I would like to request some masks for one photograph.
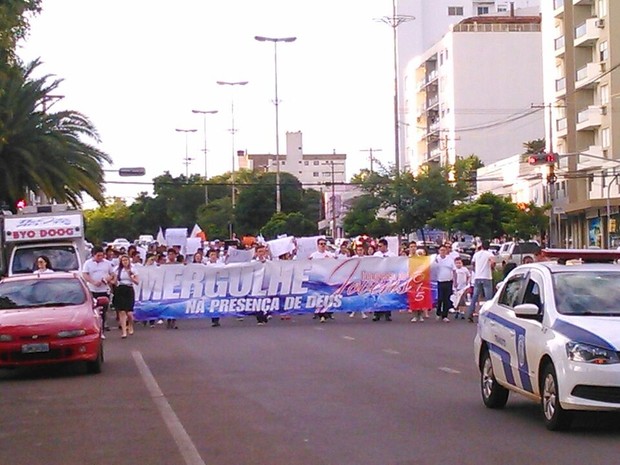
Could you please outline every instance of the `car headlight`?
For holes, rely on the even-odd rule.
[[[566,347],[567,355],[569,359],[576,362],[580,362],[596,364],[611,364],[620,363],[620,359],[617,352],[581,342],[567,342]]]
[[[73,330],[66,330],[58,332],[57,336],[60,338],[70,338],[82,336],[86,334],[86,330],[82,329],[77,329]]]
[[[13,338],[11,335],[7,334],[0,334],[0,342],[9,342],[13,340]]]

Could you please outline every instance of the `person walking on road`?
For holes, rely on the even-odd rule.
[[[492,252],[489,251],[489,240],[482,241],[481,249],[474,254],[472,258],[472,269],[474,277],[473,284],[473,293],[470,304],[467,311],[467,321],[474,323],[473,317],[477,302],[480,296],[484,295],[485,301],[493,297],[493,288],[492,273],[495,267],[495,258]]]
[[[453,284],[453,271],[455,267],[454,258],[448,254],[448,250],[446,246],[442,245],[434,259],[431,266],[435,269],[437,284],[437,304],[436,311],[437,319],[441,319],[445,322],[450,322],[448,316],[449,310],[452,306],[451,299]]]
[[[94,246],[91,252],[91,258],[84,263],[82,270],[82,275],[94,298],[103,297],[110,298],[110,290],[109,283],[113,278],[113,274],[114,270],[111,262],[105,259],[104,249],[100,246]],[[105,331],[109,331],[106,321],[107,312],[109,305],[104,305],[101,311],[102,327]],[[105,339],[105,337],[102,333],[102,338]]]
[[[122,255],[119,260],[119,265],[115,271],[111,282],[115,287],[113,301],[114,307],[118,313],[119,321],[121,328],[121,336],[124,340],[128,335],[134,335],[134,323],[133,312],[135,301],[135,296],[134,285],[138,283],[138,275],[133,271],[131,261],[128,255]]]

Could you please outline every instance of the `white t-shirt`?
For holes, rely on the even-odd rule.
[[[107,279],[109,275],[113,273],[114,269],[112,263],[104,258],[100,263],[91,258],[85,262],[82,269],[83,273],[88,273],[91,279],[97,282],[101,281],[103,279]],[[102,284],[95,286],[88,281],[87,284],[91,292],[109,292],[109,288],[107,284]]]
[[[389,250],[385,252],[378,251],[373,254],[373,256],[386,257],[394,257],[398,256]]]
[[[323,252],[315,251],[308,257],[311,259],[319,259],[330,258],[334,258],[334,254],[331,252],[327,251]]]
[[[435,269],[435,274],[437,282],[444,282],[453,280],[453,271],[455,267],[454,260],[450,255],[446,255],[443,259],[438,253],[433,260],[431,267]]]
[[[455,277],[455,286],[457,290],[461,290],[468,286],[469,279],[471,275],[470,271],[466,267],[462,266],[462,267],[454,269]]]
[[[472,265],[474,265],[475,275],[474,280],[481,279],[492,279],[492,268],[491,264],[495,262],[494,254],[488,250],[483,249],[475,253],[472,259]]]

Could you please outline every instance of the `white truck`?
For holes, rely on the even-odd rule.
[[[15,215],[3,211],[0,215],[0,274],[9,276],[26,273],[32,273],[35,268],[36,258],[41,255],[47,256],[54,271],[79,271],[87,257],[87,250],[85,242],[83,213],[79,210],[72,210],[62,203],[57,205],[38,205],[25,207]]]

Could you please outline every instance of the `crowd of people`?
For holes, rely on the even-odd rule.
[[[296,260],[295,251],[287,252],[274,257],[267,244],[255,242],[250,244],[237,243],[232,245],[216,241],[203,243],[206,248],[199,248],[189,257],[182,255],[180,246],[168,247],[155,243],[141,250],[133,244],[126,249],[94,247],[82,270],[84,279],[94,297],[108,297],[116,314],[116,318],[123,340],[134,333],[133,311],[135,303],[134,285],[139,284],[141,267],[192,263],[212,267],[226,266],[228,257],[228,247],[248,248],[252,250],[252,261],[261,262],[272,260]],[[459,253],[453,250],[451,241],[443,241],[430,258],[430,275],[436,292],[433,296],[436,319],[448,323],[452,312],[455,318],[474,322],[477,300],[490,298],[493,294],[493,281],[492,272],[495,266],[495,258],[486,241],[480,242],[469,267],[465,265]],[[417,257],[427,255],[427,246],[418,246],[415,241],[402,243],[397,252],[390,250],[388,239],[375,239],[365,235],[351,240],[342,240],[338,247],[332,246],[325,237],[319,237],[316,242],[316,250],[307,257],[311,260],[342,259],[353,257],[389,257],[402,256]],[[392,311],[377,311],[370,308],[359,312],[364,320],[372,313],[372,321],[392,321]],[[53,272],[48,257],[41,256],[36,259],[34,273]],[[411,322],[421,322],[430,317],[433,308],[413,309]],[[256,312],[257,325],[266,325],[272,316],[265,312]],[[332,312],[326,311],[313,315],[322,323],[335,318]],[[176,319],[166,319],[165,324],[167,329],[178,329]],[[103,327],[108,330],[107,307],[102,310]],[[211,319],[212,327],[218,327],[222,324],[218,316]],[[164,321],[149,320],[143,324],[154,327]],[[353,318],[357,312],[349,312],[348,317]],[[290,319],[289,315],[282,315],[281,319]]]

